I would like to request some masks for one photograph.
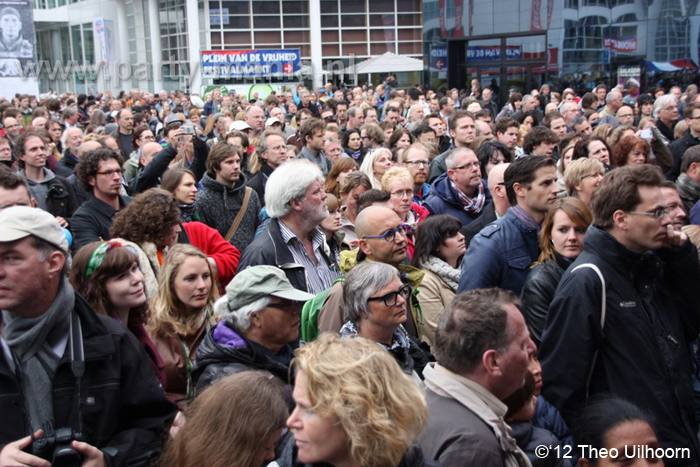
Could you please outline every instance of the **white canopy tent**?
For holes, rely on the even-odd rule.
[[[357,76],[361,74],[368,74],[371,82],[371,74],[384,73],[417,72],[423,71],[424,67],[423,60],[407,56],[398,55],[391,52],[387,52],[381,55],[373,57],[348,67],[343,70],[344,74],[352,75],[355,83],[357,83]]]

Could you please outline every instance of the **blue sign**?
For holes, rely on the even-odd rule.
[[[203,77],[212,78],[243,78],[266,77],[291,77],[301,71],[301,57],[299,49],[280,50],[202,51],[202,69]]]
[[[430,69],[440,71],[445,71],[447,67],[447,46],[432,46],[430,53]]]

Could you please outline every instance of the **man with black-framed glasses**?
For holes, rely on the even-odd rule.
[[[364,261],[371,261],[389,264],[399,270],[402,282],[411,286],[411,295],[407,300],[407,319],[404,326],[410,335],[421,338],[422,313],[417,297],[417,289],[423,277],[423,272],[404,263],[407,258],[407,241],[406,236],[410,227],[402,223],[399,217],[392,209],[381,206],[369,206],[361,211],[356,218],[355,228],[359,241],[359,249],[341,252],[340,266],[342,273],[346,274],[358,264]],[[344,323],[343,284],[338,282],[330,289],[327,300],[318,315],[318,332],[339,332]]]
[[[700,268],[696,249],[683,232],[674,229],[668,202],[661,189],[665,180],[657,167],[645,164],[621,167],[607,174],[593,194],[591,207],[593,222],[586,234],[584,251],[563,275],[549,309],[539,354],[543,369],[545,398],[558,408],[569,424],[589,398],[603,393],[624,398],[646,410],[656,423],[655,428],[660,444],[666,448],[688,448],[683,458],[664,459],[667,466],[698,465],[700,457],[692,382],[693,369],[691,344],[700,331],[700,290],[697,286]]]

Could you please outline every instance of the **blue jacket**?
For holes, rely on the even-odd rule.
[[[437,178],[433,184],[431,192],[427,199],[423,202],[423,206],[427,208],[432,215],[441,214],[448,214],[453,216],[460,220],[463,225],[467,225],[478,217],[480,213],[471,214],[465,211],[462,204],[457,195],[450,187],[450,181],[446,172]],[[487,187],[486,181],[482,180],[482,184],[485,190],[486,198],[484,205],[485,207],[491,200],[491,196]]]
[[[497,287],[510,290],[519,295],[530,271],[530,266],[537,258],[539,254],[538,235],[535,228],[525,226],[509,209],[504,217],[492,223],[480,231],[472,240],[463,260],[458,292],[482,288]]]

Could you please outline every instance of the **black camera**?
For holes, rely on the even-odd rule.
[[[32,444],[32,453],[36,456],[49,461],[53,467],[80,467],[83,462],[83,455],[74,449],[71,445],[73,440],[82,441],[82,434],[77,433],[71,428],[61,428],[54,430],[50,423],[47,423],[44,429],[44,433],[42,437],[34,440]]]

